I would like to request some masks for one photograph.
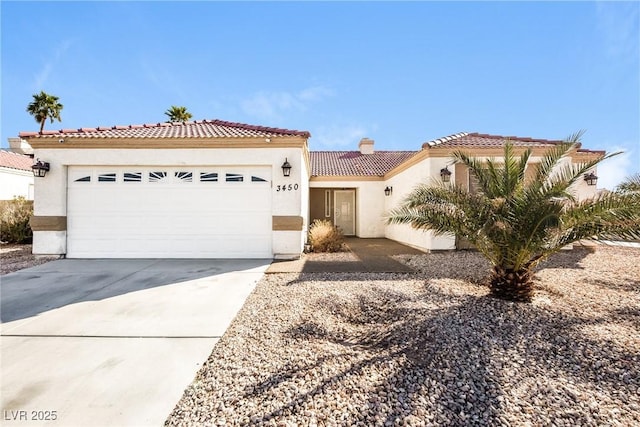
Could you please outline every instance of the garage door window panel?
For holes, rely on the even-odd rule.
[[[218,173],[214,172],[201,172],[200,175],[200,182],[218,182]]]
[[[226,182],[242,182],[244,181],[244,177],[242,174],[230,173],[226,173]]]
[[[124,182],[142,182],[142,172],[125,172],[123,178]]]
[[[116,173],[104,173],[98,175],[98,182],[116,182]]]
[[[149,172],[148,178],[150,183],[162,182],[167,180],[168,173],[165,171],[156,171],[152,172]]]
[[[180,182],[192,182],[193,180],[193,173],[191,172],[178,171],[174,173],[175,178]]]

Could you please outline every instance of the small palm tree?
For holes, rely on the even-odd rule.
[[[51,95],[43,91],[38,94],[34,94],[32,102],[28,104],[26,111],[40,124],[40,132],[42,132],[47,119],[48,117],[53,124],[54,119],[61,121],[60,113],[63,108],[62,104],[58,102],[59,100],[58,96]]]
[[[188,121],[192,118],[192,114],[188,112],[186,107],[182,106],[174,106],[172,105],[170,109],[167,110],[164,114],[168,116],[169,119],[168,122],[184,122]]]
[[[489,279],[490,292],[495,296],[514,301],[531,301],[533,294],[533,269],[540,262],[567,245],[585,239],[594,239],[599,236],[615,235],[627,238],[638,238],[640,234],[640,204],[628,193],[618,191],[601,194],[592,199],[577,201],[570,188],[603,160],[620,153],[614,153],[579,165],[562,161],[571,151],[577,149],[581,132],[552,148],[535,167],[535,178],[525,181],[525,170],[531,154],[530,148],[517,158],[511,143],[507,142],[504,148],[503,163],[492,160],[484,161],[473,158],[461,151],[453,153],[453,160],[467,166],[477,180],[479,190],[474,193],[454,183],[434,183],[420,185],[408,196],[400,207],[390,212],[388,224],[410,224],[417,229],[432,230],[437,234],[453,233],[470,241],[492,264],[492,273]]]

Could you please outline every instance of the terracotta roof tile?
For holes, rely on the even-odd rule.
[[[35,132],[20,132],[20,138],[44,138],[65,136],[83,138],[180,138],[184,137],[201,138],[221,137],[226,138],[249,138],[256,137],[260,138],[275,137],[310,137],[310,132],[244,124],[219,120],[203,120],[181,123],[155,123],[136,125],[89,128],[52,130],[46,130],[41,133]]]
[[[31,167],[34,163],[33,159],[29,156],[8,151],[0,150],[0,167],[29,171],[32,171]]]
[[[505,136],[475,133],[469,133],[463,132],[456,134],[430,141],[423,144],[423,148],[440,147],[450,147],[454,148],[467,147],[485,147],[489,148],[496,147],[503,147],[507,140],[516,146],[525,146],[529,147],[552,146],[564,142],[560,140],[539,139],[528,137]]]
[[[409,158],[417,153],[417,151],[378,151],[371,154],[362,154],[358,151],[312,151],[310,154],[312,176],[382,176]]]
[[[486,148],[503,147],[506,141],[510,141],[514,146],[527,147],[550,147],[565,142],[561,140],[552,140],[528,137],[506,136],[476,133],[470,133],[462,132],[453,135],[426,142],[422,146],[423,149],[428,149],[434,147],[467,148]],[[577,153],[589,153],[604,154],[606,151],[598,150],[581,149],[579,144]]]

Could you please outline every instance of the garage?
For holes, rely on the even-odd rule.
[[[33,253],[41,255],[59,255],[71,258],[243,258],[294,259],[300,257],[306,239],[308,219],[309,167],[308,132],[216,120],[191,121],[23,132],[19,135],[34,148],[34,161],[39,161],[41,174],[34,180],[34,211],[29,223],[33,232]]]
[[[67,197],[67,257],[72,258],[272,258],[272,245],[271,166],[208,166],[174,166],[70,166],[68,172]]]

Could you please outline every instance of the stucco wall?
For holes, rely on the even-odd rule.
[[[22,196],[29,200],[33,200],[34,196],[34,177],[32,172],[15,169],[0,167],[0,200],[10,200],[17,196]]]
[[[450,158],[427,158],[392,177],[385,183],[393,188],[392,195],[385,198],[385,213],[401,205],[403,201],[419,184],[428,183],[432,180],[440,180],[440,170],[446,166],[450,166],[449,169],[452,173],[451,179],[455,180],[455,169],[450,165]],[[437,236],[431,231],[416,230],[409,225],[388,225],[385,231],[385,237],[422,250],[446,250],[455,249],[455,236]]]
[[[35,181],[34,216],[66,216],[67,182],[67,167],[72,166],[124,166],[128,165],[153,166],[171,166],[272,165],[272,192],[272,216],[297,216],[303,218],[303,230],[293,231],[273,231],[272,243],[274,256],[297,256],[301,253],[305,239],[308,207],[308,174],[302,148],[252,148],[246,149],[228,148],[212,149],[37,149],[35,155],[51,164],[51,168],[45,177]],[[66,252],[66,231],[34,231],[34,254],[57,254]],[[292,167],[290,177],[283,177],[281,166],[286,157]]]

